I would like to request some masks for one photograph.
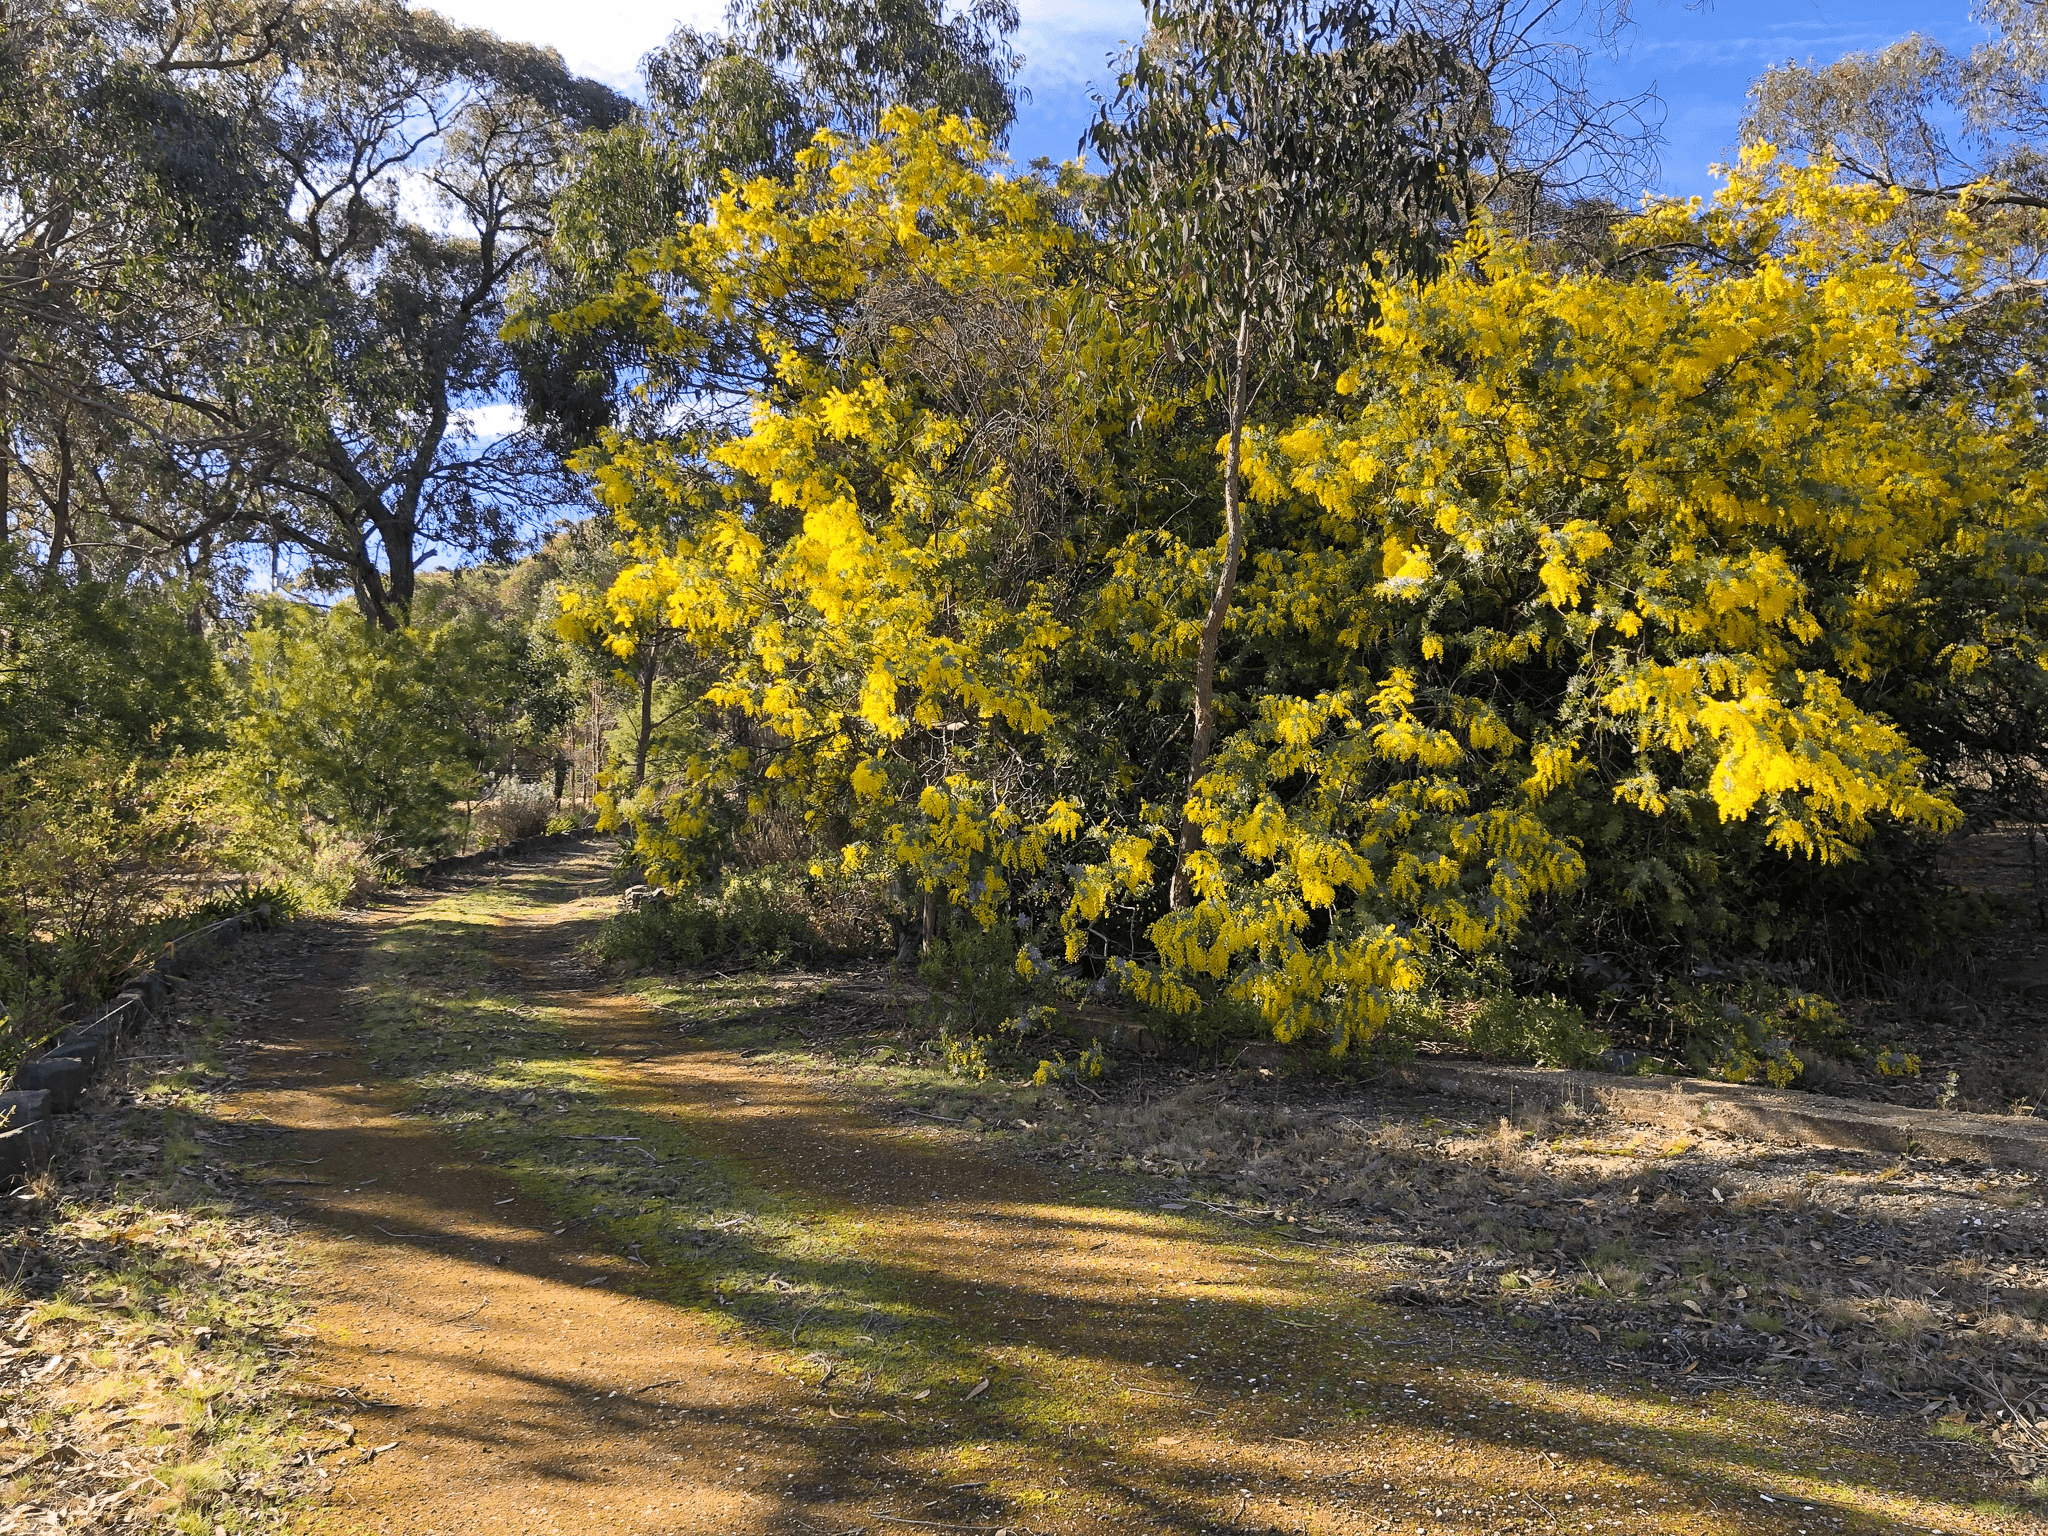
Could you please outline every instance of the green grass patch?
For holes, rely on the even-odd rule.
[[[601,1062],[555,1010],[539,1005],[491,957],[494,921],[542,905],[513,886],[445,898],[380,938],[366,966],[364,1016],[374,1065],[405,1086],[411,1110],[431,1118],[553,1210],[587,1223],[613,1252],[639,1262],[626,1288],[722,1318],[795,1355],[831,1360],[873,1399],[971,1386],[985,1370],[984,1358],[945,1319],[910,1300],[890,1273],[857,1257],[858,1217],[792,1201],[767,1188],[664,1112],[622,1096]],[[750,1043],[769,1044],[773,1027],[741,1032]]]

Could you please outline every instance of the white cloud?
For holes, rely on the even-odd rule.
[[[661,43],[680,21],[705,28],[719,26],[725,11],[724,0],[611,0],[599,5],[566,5],[557,0],[441,0],[431,8],[464,25],[486,28],[506,38],[555,48],[574,69],[622,89],[636,88],[638,60]]]
[[[457,414],[458,423],[476,437],[487,440],[504,437],[520,430],[525,424],[521,407],[511,402],[495,402],[463,410]]]

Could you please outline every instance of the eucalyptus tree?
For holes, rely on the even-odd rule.
[[[259,122],[245,110],[249,85],[268,76],[302,29],[292,0],[188,0],[159,9],[9,0],[0,7],[0,541],[10,565],[34,565],[51,581],[62,567],[130,564],[176,551],[193,528],[192,501],[206,502],[216,521],[242,502],[233,475],[255,445],[247,430],[166,402],[227,365],[214,300],[241,287],[275,193]],[[171,530],[171,539],[145,550],[117,514],[147,502],[143,519]]]
[[[1191,796],[1216,738],[1215,686],[1221,642],[1247,539],[1240,472],[1243,435],[1265,391],[1295,364],[1316,365],[1318,344],[1371,321],[1377,278],[1432,269],[1469,212],[1468,172],[1490,122],[1487,83],[1455,45],[1366,0],[1148,0],[1148,33],[1122,60],[1113,97],[1104,101],[1087,139],[1107,168],[1106,196],[1125,279],[1220,402],[1224,431],[1221,555],[1195,661],[1186,787]],[[1200,828],[1183,813],[1170,901],[1178,909],[1189,899],[1187,857],[1200,846]]]
[[[355,0],[323,9],[309,39],[271,89],[272,154],[285,175],[286,197],[275,235],[278,303],[293,309],[295,322],[254,377],[277,382],[276,394],[237,402],[245,419],[269,415],[291,451],[269,474],[256,513],[261,537],[300,554],[316,582],[349,586],[366,617],[389,629],[405,620],[423,563],[436,554],[505,555],[528,530],[535,501],[546,502],[552,461],[522,432],[490,438],[473,431],[471,414],[510,399],[511,357],[499,335],[511,286],[537,260],[550,232],[550,208],[579,134],[616,125],[627,104],[609,88],[573,75],[554,52],[512,43],[388,0]]]
[[[120,544],[178,558],[251,545],[320,586],[352,589],[365,615],[388,628],[402,623],[422,565],[436,553],[506,553],[560,487],[557,463],[528,435],[478,437],[468,416],[509,399],[510,356],[499,336],[507,291],[548,237],[551,203],[579,134],[619,123],[627,104],[608,88],[575,77],[552,52],[504,42],[392,0],[168,0],[160,5],[8,0],[0,60],[0,505],[12,525],[33,508],[35,559],[48,568]]]
[[[1828,64],[1786,64],[1768,70],[1753,86],[1744,137],[1807,158],[1832,160],[1850,174],[1933,205],[1954,207],[1967,194],[1973,202],[2041,209],[2048,203],[2048,14],[2037,0],[1978,0],[1972,16],[1992,35],[1964,53],[1916,32],[1876,51],[1850,53]]]

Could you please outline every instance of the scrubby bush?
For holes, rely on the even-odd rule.
[[[887,935],[878,919],[861,919],[862,899],[851,900],[832,882],[806,872],[773,868],[726,876],[717,886],[654,896],[615,915],[602,927],[593,947],[597,958],[648,969],[675,970],[721,960],[770,965],[793,959],[811,962],[879,951]]]
[[[470,841],[474,847],[487,847],[539,834],[549,828],[556,804],[549,785],[508,780],[501,783],[490,796],[473,806]]]
[[[461,826],[453,808],[478,788],[510,749],[505,731],[526,729],[505,699],[522,688],[525,651],[509,646],[480,620],[459,616],[439,625],[388,632],[365,623],[351,603],[327,611],[276,600],[263,606],[240,643],[238,713],[230,734],[247,793],[294,823],[309,823],[323,837],[359,840],[386,870],[445,851]],[[538,831],[552,804],[524,788],[480,806],[488,830],[513,835],[512,826]]]
[[[90,755],[61,755],[18,766],[0,776],[0,1067],[76,1012],[107,994],[149,948],[149,940],[183,907],[204,907],[219,841],[208,823],[204,779],[182,760],[153,764]]]
[[[1829,1000],[1756,974],[1720,983],[1676,983],[1642,1010],[1681,1051],[1691,1068],[1735,1082],[1766,1082],[1775,1087],[1791,1086],[1803,1069],[1796,1047],[1839,1054],[1847,1044],[1840,1010]]]
[[[1523,997],[1503,992],[1485,1000],[1470,1020],[1467,1037],[1472,1049],[1493,1060],[1533,1062],[1546,1067],[1582,1068],[1595,1064],[1609,1045],[1605,1036],[1590,1026],[1580,1008],[1556,996]]]
[[[223,715],[223,690],[217,660],[209,640],[192,630],[186,613],[163,591],[52,576],[34,582],[0,572],[0,766],[74,753],[159,761],[175,751],[194,752],[219,744]]]

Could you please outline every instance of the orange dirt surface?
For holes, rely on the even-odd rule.
[[[271,1129],[271,1194],[290,1202],[314,1261],[307,1389],[353,1430],[306,1521],[317,1532],[461,1533],[1102,1532],[1638,1532],[1798,1536],[1840,1531],[2020,1532],[2044,1528],[2009,1503],[1987,1504],[1982,1455],[1926,1441],[1922,1424],[1739,1391],[1687,1394],[1642,1372],[1593,1378],[1440,1316],[1418,1317],[1373,1302],[1365,1257],[1203,1224],[1200,1211],[1160,1212],[944,1128],[914,1129],[858,1103],[818,1074],[766,1066],[689,1036],[577,965],[573,947],[615,904],[600,859],[574,849],[525,861],[447,898],[421,893],[344,920],[267,1003],[261,1072],[221,1099],[222,1117]],[[364,957],[377,938],[459,899],[489,922],[496,981],[573,1032],[619,1109],[678,1130],[783,1204],[843,1233],[851,1284],[905,1301],[981,1382],[934,1367],[931,1387],[878,1390],[857,1364],[811,1351],[800,1314],[778,1330],[741,1322],[689,1279],[623,1250],[601,1221],[551,1210],[375,1074],[355,1022]]]

